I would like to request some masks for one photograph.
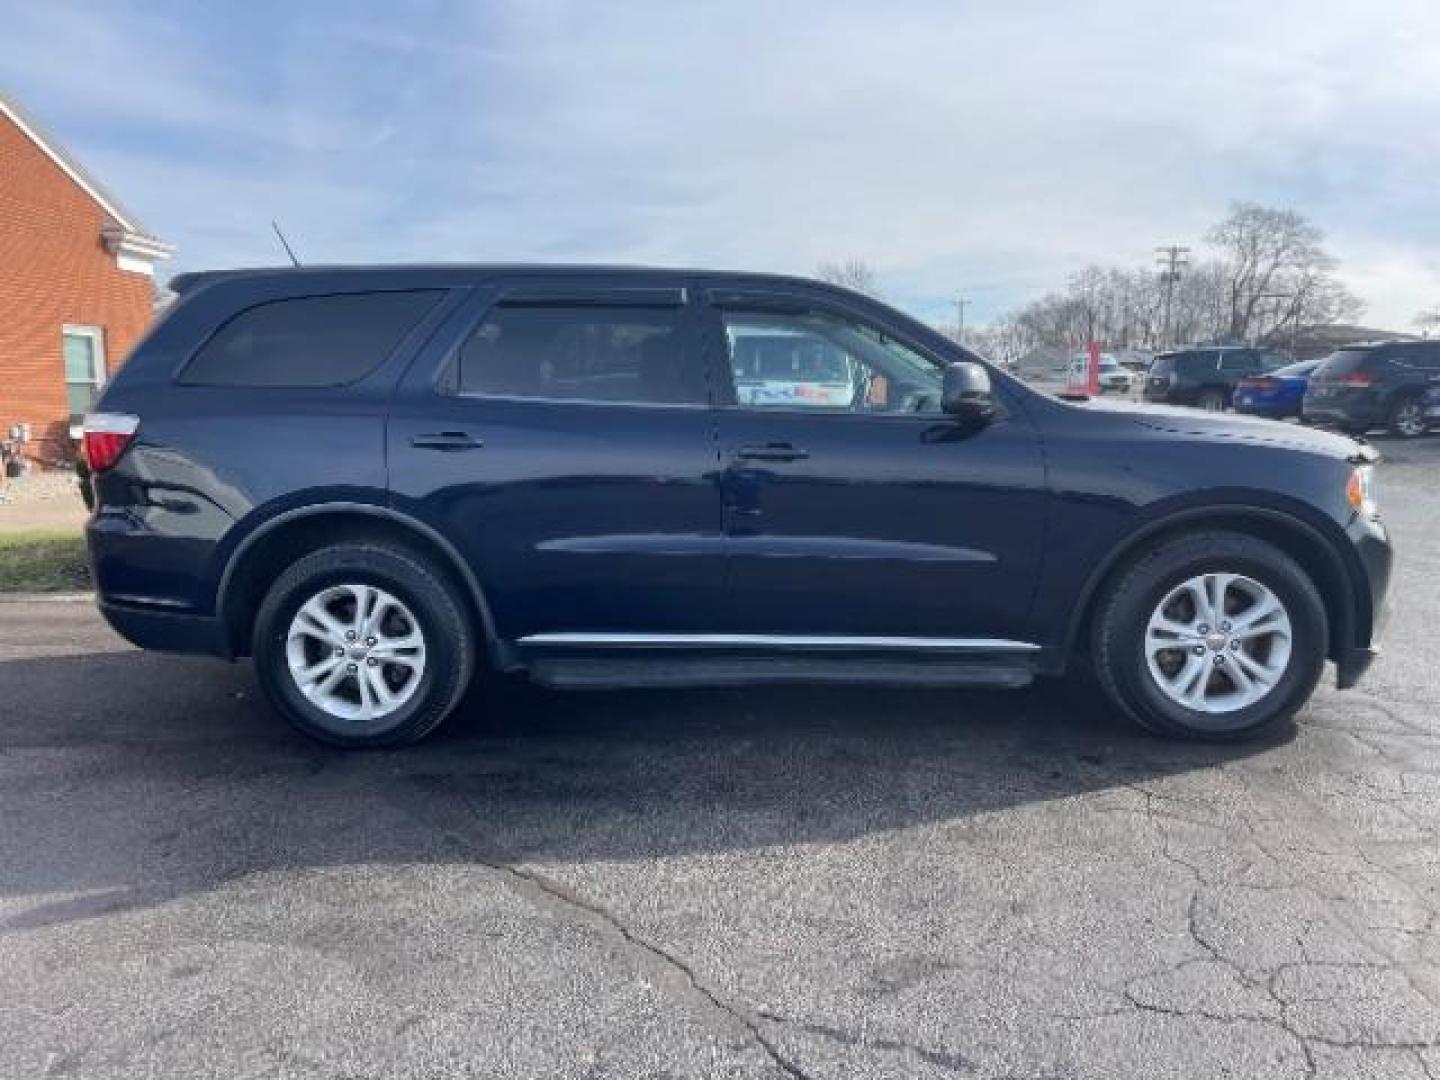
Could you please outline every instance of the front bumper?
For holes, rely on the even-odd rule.
[[[1380,652],[1379,647],[1349,648],[1336,659],[1336,687],[1341,690],[1353,688],[1358,683]]]
[[[1388,531],[1380,519],[1357,513],[1346,531],[1359,561],[1363,574],[1357,585],[1363,591],[1369,618],[1359,618],[1335,653],[1337,688],[1347,689],[1355,685],[1380,653],[1379,643],[1390,615],[1389,589],[1395,553]]]

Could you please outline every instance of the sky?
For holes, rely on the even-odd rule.
[[[0,91],[13,95],[158,234],[179,246],[166,272],[284,261],[268,222],[277,218],[304,262],[455,260],[625,262],[809,273],[823,260],[865,259],[889,300],[930,321],[953,320],[955,297],[971,300],[967,320],[985,323],[1052,288],[1089,263],[1150,266],[1157,244],[1185,243],[1204,255],[1203,235],[1236,198],[1298,210],[1323,228],[1345,282],[1367,302],[1366,324],[1406,330],[1417,312],[1440,304],[1440,3],[1435,0],[996,0],[720,0],[487,0],[396,3],[0,0]]]

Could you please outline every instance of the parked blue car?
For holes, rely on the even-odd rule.
[[[1234,409],[1238,412],[1278,419],[1301,416],[1304,396],[1311,376],[1324,361],[1320,358],[1291,364],[1264,375],[1247,376],[1238,381],[1233,400]]]

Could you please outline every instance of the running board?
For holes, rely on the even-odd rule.
[[[557,689],[660,688],[709,687],[817,683],[885,685],[920,687],[980,687],[1010,689],[1028,686],[1035,674],[1030,658],[988,655],[971,659],[947,658],[924,660],[828,655],[761,657],[669,657],[612,655],[604,657],[535,657],[526,665],[532,681]]]

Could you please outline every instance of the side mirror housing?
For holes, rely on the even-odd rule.
[[[982,365],[972,362],[955,362],[946,366],[943,375],[941,402],[941,410],[961,422],[987,424],[998,415],[999,409],[994,397],[988,372]]]

